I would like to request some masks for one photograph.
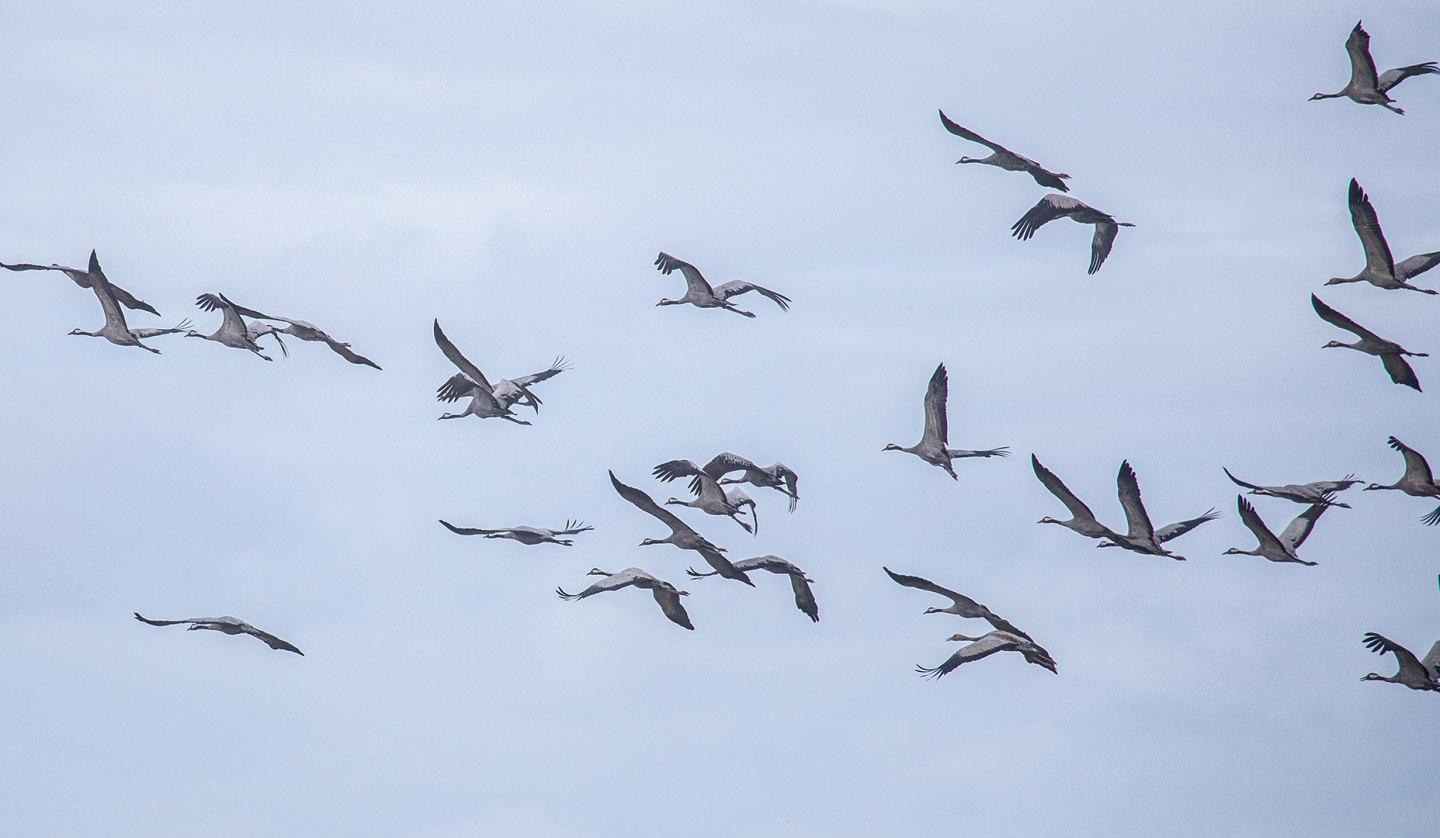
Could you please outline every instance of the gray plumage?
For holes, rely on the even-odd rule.
[[[728,452],[722,452],[711,459],[704,468],[705,473],[716,479],[721,485],[744,483],[777,490],[789,498],[789,511],[794,513],[798,500],[798,474],[781,462],[762,468],[744,457]],[[726,477],[736,471],[743,472],[739,478]],[[699,478],[692,478],[691,488],[694,492]]]
[[[809,585],[814,582],[800,568],[781,558],[773,555],[765,555],[734,562],[735,569],[744,572],[761,570],[780,575],[787,575],[790,579],[796,607],[808,616],[814,622],[819,622],[818,604]],[[698,572],[688,567],[686,571],[691,578],[700,579],[715,575],[716,571]]]
[[[547,370],[510,379],[502,379],[495,383],[490,395],[500,404],[507,408],[519,404],[530,407],[536,413],[543,401],[529,389],[530,385],[545,381],[569,369],[569,364],[563,356],[556,358]],[[478,385],[463,373],[457,373],[445,382],[437,391],[437,400],[451,402],[468,397],[472,398]]]
[[[1288,484],[1281,486],[1261,486],[1241,480],[1228,471],[1228,468],[1222,467],[1228,478],[1237,485],[1251,490],[1249,494],[1269,496],[1304,504],[1325,503],[1350,509],[1348,504],[1333,500],[1332,495],[1363,482],[1355,479],[1353,473],[1338,481],[1319,481],[1303,484]]]
[[[1358,21],[1345,42],[1351,65],[1351,78],[1344,88],[1335,93],[1315,93],[1310,101],[1332,98],[1348,97],[1353,101],[1363,104],[1379,105],[1399,115],[1405,114],[1402,109],[1391,104],[1394,100],[1388,95],[1388,91],[1411,76],[1440,73],[1440,66],[1433,61],[1392,69],[1378,75],[1369,47],[1370,37],[1363,27]]]
[[[1370,650],[1381,655],[1388,653],[1395,654],[1399,668],[1396,675],[1387,677],[1373,672],[1361,677],[1362,682],[1375,680],[1401,684],[1415,690],[1440,692],[1440,641],[1436,642],[1422,661],[1407,649],[1383,636],[1373,632],[1366,632],[1362,643]]]
[[[1259,556],[1278,563],[1297,563],[1313,567],[1317,563],[1301,559],[1296,552],[1310,534],[1318,518],[1333,504],[1326,502],[1314,503],[1292,521],[1280,535],[1276,536],[1262,520],[1250,502],[1242,495],[1237,495],[1237,505],[1241,520],[1257,539],[1257,547],[1251,550],[1243,550],[1233,547],[1226,550],[1225,555],[1237,554]]]
[[[98,331],[89,332],[75,327],[69,334],[97,337],[102,337],[116,345],[138,347],[159,355],[160,351],[142,343],[142,339],[175,332],[179,329],[153,329],[133,330],[128,325],[123,311],[117,300],[114,289],[109,283],[92,251],[89,269],[87,273],[90,288],[99,302],[106,321]]]
[[[995,166],[1004,170],[1024,172],[1030,175],[1039,185],[1065,192],[1070,191],[1064,181],[1071,177],[1067,174],[1050,172],[1031,159],[1024,157],[965,128],[949,119],[941,110],[939,114],[942,124],[949,133],[985,146],[993,152],[986,158],[974,158],[963,156],[955,162],[959,164],[974,163]]]
[[[443,353],[460,371],[460,375],[453,376],[437,391],[437,401],[453,401],[468,395],[471,401],[464,411],[458,414],[444,413],[439,419],[455,419],[470,415],[482,418],[502,418],[517,424],[530,425],[529,421],[517,418],[506,403],[496,397],[494,388],[478,367],[464,356],[447,337],[436,319],[433,325],[433,334],[436,343]]]
[[[1020,653],[1026,661],[1058,674],[1057,665],[1047,652],[1024,638],[1005,631],[995,630],[976,638],[961,634],[953,634],[948,641],[968,641],[969,645],[962,647],[937,667],[916,666],[916,671],[932,679],[937,679],[953,671],[963,664],[1003,651],[1014,651]]]
[[[550,543],[568,546],[573,545],[573,540],[561,537],[590,531],[595,528],[576,521],[567,521],[565,527],[559,530],[525,526],[495,529],[489,529],[458,527],[442,519],[438,522],[457,535],[480,535],[486,538],[511,539],[526,545],[535,545],[543,543]]]
[[[196,306],[206,311],[221,310],[223,317],[221,325],[213,334],[206,335],[192,329],[184,336],[202,338],[233,348],[248,350],[268,362],[273,359],[263,353],[257,341],[261,337],[275,332],[275,328],[267,324],[246,322],[235,305],[222,294],[206,293],[196,297]],[[288,355],[288,350],[277,334],[275,338],[284,353]]]
[[[1117,493],[1126,516],[1128,528],[1127,533],[1108,536],[1117,546],[1143,554],[1169,557],[1183,562],[1184,558],[1163,548],[1143,505],[1137,476],[1127,460],[1122,462],[1117,478]]]
[[[686,501],[672,497],[664,502],[668,505],[683,505],[698,509],[711,515],[729,517],[749,532],[756,532],[754,527],[740,519],[741,508],[748,504],[753,520],[755,513],[755,503],[741,491],[728,492],[721,487],[717,479],[692,461],[686,460],[671,460],[656,466],[652,471],[652,475],[665,482],[669,482],[683,476],[691,477],[689,487],[696,498]]]
[[[13,271],[60,271],[82,289],[93,289],[93,282],[90,270],[63,266],[56,264],[44,265],[25,263],[0,263],[0,267]],[[149,304],[136,298],[131,293],[109,282],[112,294],[118,303],[127,309],[144,311],[159,316],[159,312]],[[93,249],[90,258],[90,265],[98,267],[97,253]]]
[[[1405,470],[1402,476],[1396,483],[1388,485],[1373,483],[1365,487],[1365,490],[1398,490],[1415,497],[1429,497],[1440,498],[1440,484],[1436,483],[1427,461],[1419,452],[1407,446],[1392,435],[1387,442],[1395,450],[1401,453],[1404,458]],[[1440,524],[1440,506],[1421,519],[1426,525]]]
[[[188,624],[188,630],[213,630],[229,635],[247,634],[260,640],[272,649],[291,652],[304,656],[303,652],[290,643],[255,627],[237,618],[230,616],[199,618],[192,618],[177,620],[152,620],[144,617],[137,612],[133,616],[139,621],[154,626],[164,626]]]
[[[665,524],[671,531],[670,535],[661,539],[645,538],[639,545],[670,544],[679,548],[698,552],[706,562],[723,577],[743,582],[750,585],[754,584],[743,571],[737,570],[733,564],[722,555],[724,548],[718,547],[700,535],[672,513],[665,509],[641,490],[623,483],[610,470],[609,477],[615,490],[628,502]]]
[[[1092,241],[1092,255],[1087,273],[1092,275],[1100,269],[1111,251],[1119,227],[1134,227],[1133,223],[1119,222],[1111,215],[1095,209],[1070,196],[1052,193],[1045,196],[1012,226],[1012,235],[1023,241],[1030,239],[1039,228],[1058,218],[1068,218],[1079,223],[1095,225],[1095,229]]]
[[[887,575],[899,585],[936,594],[951,600],[951,604],[945,608],[928,607],[923,614],[946,613],[966,618],[985,619],[994,629],[1014,635],[1033,643],[1033,639],[1025,632],[997,615],[985,606],[965,595],[941,586],[931,581],[918,576],[898,574],[883,567]],[[1048,653],[1036,645],[1036,649],[1048,657]]]
[[[1329,341],[1321,348],[1349,348],[1379,357],[1392,382],[1420,391],[1421,387],[1413,370],[1405,360],[1403,356],[1428,357],[1428,353],[1414,353],[1391,341],[1380,337],[1329,306],[1312,293],[1312,306],[1318,315],[1328,323],[1351,332],[1361,339],[1355,343],[1349,344],[1337,341]]]
[[[677,299],[662,298],[656,305],[662,306],[688,303],[703,308],[722,308],[753,319],[754,313],[740,309],[728,301],[732,297],[751,291],[755,291],[775,302],[782,310],[788,310],[791,300],[787,297],[771,290],[743,280],[736,280],[712,287],[693,265],[661,251],[654,264],[663,274],[668,275],[679,269],[687,284],[686,294]]]
[[[1332,285],[1364,281],[1387,290],[1406,289],[1429,295],[1438,294],[1433,290],[1420,288],[1410,284],[1406,280],[1427,270],[1440,260],[1440,252],[1421,254],[1396,265],[1378,221],[1378,216],[1369,199],[1353,177],[1349,185],[1349,207],[1353,226],[1361,241],[1366,260],[1365,266],[1357,275],[1347,278],[1337,277],[1329,279],[1325,284]]]
[[[238,314],[257,320],[266,320],[286,323],[284,327],[267,326],[263,333],[277,335],[276,340],[281,341],[277,334],[285,334],[303,341],[324,343],[333,351],[352,364],[369,366],[379,370],[379,365],[351,350],[349,343],[337,341],[322,330],[308,322],[270,315],[231,303]],[[221,301],[212,295],[203,295],[198,301],[201,308],[208,311],[221,306]]]
[[[577,594],[570,594],[557,586],[556,593],[562,600],[573,601],[583,599],[598,594],[633,586],[650,591],[654,599],[668,619],[686,629],[693,630],[694,626],[680,601],[679,596],[688,596],[688,592],[678,590],[670,583],[660,579],[639,568],[632,567],[618,573],[611,573],[593,567],[586,575],[597,575],[606,577]]]
[[[893,443],[888,443],[882,451],[897,450],[913,454],[926,462],[943,469],[954,479],[959,480],[950,461],[957,458],[970,458],[1009,457],[1008,447],[985,450],[966,450],[948,449],[948,372],[942,362],[937,367],[930,379],[924,399],[925,425],[920,441],[911,447],[903,447]]]
[[[1155,538],[1157,542],[1164,544],[1189,532],[1202,524],[1215,520],[1222,516],[1213,508],[1200,516],[1167,525],[1155,530]],[[1103,541],[1095,545],[1100,548],[1120,546],[1112,541]]]
[[[1036,522],[1042,524],[1057,524],[1088,538],[1119,540],[1120,536],[1109,528],[1099,523],[1092,511],[1055,475],[1039,463],[1038,458],[1032,453],[1032,469],[1042,484],[1067,507],[1072,517],[1066,520],[1061,520],[1046,516]]]

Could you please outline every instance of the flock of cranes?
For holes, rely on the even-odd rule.
[[[663,483],[688,478],[689,499],[671,497],[663,503],[609,471],[612,488],[628,503],[660,523],[669,534],[642,539],[639,546],[664,545],[699,554],[709,571],[685,570],[693,581],[715,576],[754,587],[757,571],[790,579],[796,608],[817,624],[821,615],[808,573],[786,559],[768,554],[738,560],[667,507],[685,507],[708,516],[728,518],[753,537],[759,534],[757,503],[740,485],[779,492],[793,514],[799,501],[797,473],[780,462],[764,467],[736,454],[723,451],[704,463],[678,458],[653,466],[652,477]],[[187,319],[170,328],[130,328],[125,310],[160,315],[156,308],[109,281],[92,250],[87,269],[27,263],[0,264],[10,271],[55,271],[95,295],[105,322],[98,330],[70,332],[160,354],[145,341],[172,334],[197,337],[272,360],[260,342],[268,337],[288,357],[283,337],[323,344],[349,363],[381,370],[379,365],[307,321],[271,315],[236,304],[221,292],[198,295],[197,308],[223,317],[213,334],[195,331]],[[1198,516],[1155,528],[1142,501],[1138,476],[1127,459],[1120,464],[1115,487],[1125,519],[1124,530],[1108,526],[1032,453],[1034,477],[1069,511],[1069,518],[1042,517],[1037,523],[1059,525],[1104,547],[1184,562],[1170,547],[1175,540],[1220,516],[1214,508]],[[991,149],[990,156],[957,160],[1028,174],[1039,186],[1052,189],[1012,226],[1014,237],[1026,241],[1048,222],[1063,218],[1095,226],[1088,272],[1095,275],[1110,255],[1120,227],[1135,227],[1069,196],[1069,174],[1053,172],[940,114],[942,125],[950,134]],[[1226,468],[1226,476],[1250,494],[1294,502],[1305,507],[1277,536],[1247,497],[1236,495],[1239,520],[1257,540],[1254,549],[1229,548],[1225,555],[1250,555],[1281,563],[1315,566],[1297,553],[1330,507],[1350,508],[1336,497],[1359,483],[1355,477],[1268,487],[1239,480]],[[443,355],[458,370],[437,389],[436,400],[448,403],[469,400],[462,412],[441,414],[440,420],[471,416],[532,425],[515,411],[518,405],[538,415],[542,402],[532,389],[571,368],[562,356],[543,371],[493,382],[451,342],[436,318],[432,337]],[[1057,660],[1027,633],[968,596],[920,577],[882,568],[896,584],[943,597],[951,604],[925,611],[987,621],[992,630],[980,635],[950,634],[949,641],[966,643],[937,666],[916,668],[922,675],[937,679],[968,663],[1002,652],[1016,652],[1026,661],[1058,674]],[[1367,283],[1381,289],[1437,294],[1410,282],[1440,262],[1440,250],[1394,262],[1373,205],[1356,180],[1350,180],[1348,198],[1353,225],[1363,247],[1365,263],[1361,272],[1325,284]],[[975,450],[949,448],[947,369],[941,362],[930,377],[924,397],[924,430],[914,446],[887,444],[883,450],[907,452],[959,480],[954,460],[1009,458],[1009,446]],[[1369,54],[1369,36],[1358,23],[1346,43],[1352,66],[1351,81],[1337,94],[1315,94],[1314,99],[1345,97],[1403,114],[1388,93],[1408,77],[1440,73],[1434,61],[1377,73]],[[653,263],[664,276],[679,270],[687,285],[683,297],[661,299],[656,306],[687,304],[757,317],[731,301],[752,291],[788,312],[790,297],[742,279],[712,286],[696,267],[661,251]],[[695,627],[681,599],[691,593],[642,568],[630,567],[617,573],[592,568],[587,575],[604,577],[574,595],[557,586],[559,598],[574,602],[627,587],[648,590],[666,619],[690,631]],[[1406,357],[1424,357],[1361,326],[1312,294],[1312,308],[1323,320],[1360,338],[1356,343],[1329,342],[1326,347],[1345,347],[1379,357],[1392,381],[1420,391],[1420,384]],[[1368,633],[1363,641],[1373,652],[1395,654],[1400,668],[1394,677],[1367,674],[1363,680],[1384,680],[1419,690],[1440,691],[1440,642],[1422,660],[1380,634]],[[466,527],[438,521],[456,535],[512,540],[527,546],[574,546],[576,537],[594,528],[570,519],[561,527]],[[1440,498],[1440,488],[1423,456],[1391,435],[1389,445],[1404,456],[1405,472],[1394,485],[1369,484],[1367,490],[1397,490],[1416,497]],[[254,636],[272,649],[304,655],[296,646],[234,617],[153,620],[133,614],[140,623]],[[1439,506],[1422,519],[1426,525],[1440,524]]]

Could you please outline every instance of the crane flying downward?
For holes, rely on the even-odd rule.
[[[1360,104],[1380,105],[1399,115],[1404,115],[1404,110],[1391,104],[1394,100],[1388,95],[1388,91],[1411,76],[1440,73],[1440,66],[1433,61],[1392,69],[1378,75],[1369,47],[1370,37],[1361,25],[1358,21],[1345,42],[1351,65],[1351,78],[1344,88],[1334,94],[1316,93],[1311,97],[1311,101],[1324,99],[1346,97]]]
[[[1009,457],[1008,447],[984,450],[970,450],[948,449],[948,373],[943,362],[937,366],[929,381],[924,399],[925,423],[921,440],[913,446],[903,447],[893,443],[887,444],[881,451],[896,450],[911,453],[928,463],[943,469],[954,479],[959,480],[950,460],[958,458],[970,458]]]
[[[963,156],[955,162],[959,164],[974,163],[994,166],[1009,171],[1018,171],[1028,173],[1039,185],[1065,192],[1070,191],[1064,181],[1071,177],[1067,174],[1050,172],[1031,159],[1024,157],[965,128],[949,119],[942,111],[938,112],[942,124],[948,132],[962,138],[985,146],[993,152],[988,157],[974,158]]]

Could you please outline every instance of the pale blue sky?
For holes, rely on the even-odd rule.
[[[1346,83],[1345,35],[1363,16],[1380,68],[1440,58],[1440,12],[1431,3],[1147,5],[885,3],[857,1],[695,7],[669,3],[360,4],[12,3],[0,52],[8,129],[0,146],[0,260],[82,264],[94,246],[110,278],[162,310],[131,325],[215,324],[191,302],[202,291],[317,323],[386,369],[353,368],[313,343],[272,364],[201,340],[156,339],[162,357],[64,334],[102,322],[93,297],[54,275],[7,274],[0,530],[0,716],[0,823],[20,835],[400,836],[873,835],[893,834],[1350,835],[1411,832],[1439,811],[1437,697],[1358,678],[1395,669],[1359,643],[1375,630],[1422,654],[1440,634],[1433,504],[1394,493],[1349,493],[1355,508],[1325,514],[1295,568],[1221,552],[1250,545],[1221,465],[1258,482],[1400,476],[1389,434],[1440,458],[1433,397],[1389,384],[1375,359],[1319,348],[1340,335],[1312,314],[1307,295],[1363,264],[1344,201],[1351,176],[1370,192],[1397,258],[1436,249],[1440,79],[1409,80],[1394,93],[1409,115],[1308,96]],[[726,450],[801,473],[799,511],[762,489],[758,538],[720,519],[685,516],[737,558],[774,552],[810,571],[822,614],[815,626],[794,609],[785,579],[761,574],[756,588],[683,577],[694,554],[635,546],[658,527],[610,490],[606,469],[662,498],[681,490],[649,479],[653,464]],[[1226,516],[1182,540],[1185,564],[1105,550],[1037,519],[1063,510],[1029,472],[1031,451],[1112,523],[1115,468],[1129,457],[1157,523],[1219,509]],[[1045,193],[1025,176],[952,163],[981,150],[942,131],[935,110],[1073,177],[1073,195],[1130,222],[1100,274],[1085,276],[1091,228],[1056,222],[1021,244],[1008,227]],[[1059,677],[1005,655],[927,683],[912,671],[948,656],[947,635],[984,625],[921,613],[933,601],[886,580],[881,564],[963,590],[1027,630],[1059,660]],[[575,368],[544,384],[534,428],[473,419],[440,423],[433,390],[453,372],[429,336],[433,317],[492,378],[532,372],[564,353]],[[1319,296],[1387,337],[1440,358],[1440,300],[1347,285]],[[756,319],[653,303],[681,286],[651,267],[660,249],[694,263],[715,282],[744,277],[793,297],[788,315],[759,300]],[[960,481],[883,445],[918,439],[924,384],[938,361],[950,368],[952,445],[1013,448],[1014,460],[960,461]],[[590,568],[636,565],[686,587],[695,633],[669,625],[642,592],[560,602]],[[231,613],[297,643],[306,658],[274,653],[252,640],[138,625],[135,610],[155,618]],[[435,519],[478,525],[594,523],[571,549],[453,537]],[[1259,512],[1278,529],[1301,507],[1261,498]],[[1440,389],[1440,363],[1416,359],[1421,383]]]

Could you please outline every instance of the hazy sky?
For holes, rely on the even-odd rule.
[[[219,323],[192,305],[202,291],[318,324],[385,367],[377,373],[305,343],[272,364],[207,341],[157,338],[161,357],[65,333],[103,322],[94,297],[55,274],[6,274],[0,495],[1,831],[17,835],[284,836],[1383,835],[1424,828],[1440,809],[1440,697],[1358,679],[1396,668],[1360,645],[1375,630],[1421,654],[1440,636],[1438,529],[1419,524],[1432,501],[1353,489],[1303,546],[1313,569],[1221,553],[1253,546],[1221,466],[1260,483],[1400,476],[1389,434],[1440,459],[1434,397],[1389,384],[1377,359],[1320,347],[1345,336],[1312,314],[1309,292],[1414,351],[1421,384],[1440,390],[1440,298],[1321,283],[1364,264],[1344,200],[1352,176],[1370,193],[1397,258],[1440,248],[1440,78],[1413,78],[1394,91],[1408,115],[1308,96],[1346,84],[1346,33],[1363,17],[1380,69],[1440,58],[1440,9],[1433,4],[816,2],[704,7],[662,2],[454,4],[12,3],[5,16],[0,260],[82,265],[95,247],[110,278],[163,311],[131,326]],[[801,473],[799,511],[760,489],[760,535],[686,509],[684,517],[736,557],[778,553],[815,577],[820,623],[795,611],[785,578],[757,573],[756,588],[683,576],[696,555],[637,543],[664,530],[612,492],[606,470],[662,499],[684,491],[648,477],[655,463],[728,450]],[[1226,516],[1175,543],[1188,563],[1110,551],[1037,519],[1064,511],[1029,472],[1032,451],[1115,527],[1114,473],[1129,458],[1157,524],[1218,509]],[[1008,227],[1045,193],[1025,176],[953,161],[984,150],[944,133],[935,110],[1072,177],[1073,195],[1130,222],[1101,272],[1087,278],[1091,228],[1060,221],[1017,243]],[[433,392],[453,371],[429,336],[434,317],[491,379],[537,371],[563,353],[575,368],[542,385],[534,427],[477,419],[441,423]],[[1035,636],[1059,660],[1059,677],[1004,654],[927,683],[912,668],[937,664],[982,623],[920,613],[938,601],[885,579],[882,564],[963,590]],[[758,318],[654,304],[684,287],[651,266],[660,249],[694,263],[714,282],[744,277],[793,297],[791,312],[745,298]],[[939,361],[949,366],[951,445],[1012,448],[1014,459],[959,461],[960,480],[883,445],[919,439],[924,384]],[[634,564],[682,585],[696,632],[671,626],[642,591],[562,603],[552,592]],[[296,643],[303,659],[250,640],[136,624],[132,610],[158,619],[231,613]],[[594,524],[571,548],[455,537],[435,520],[467,526]],[[1277,531],[1302,507],[1262,497],[1255,505]]]

